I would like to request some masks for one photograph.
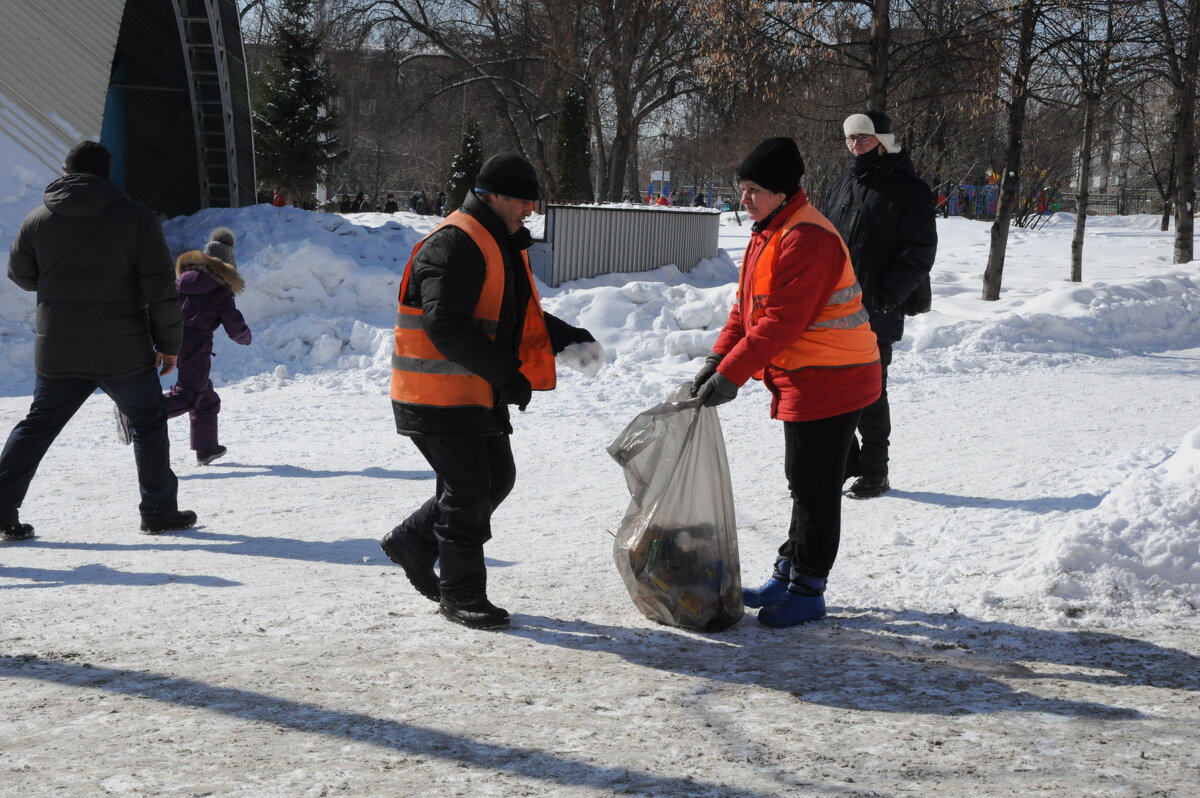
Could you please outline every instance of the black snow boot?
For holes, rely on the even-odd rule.
[[[887,475],[878,477],[870,476],[861,476],[851,486],[848,493],[849,498],[860,499],[877,498],[891,489]]]
[[[511,617],[507,611],[492,604],[482,592],[465,591],[464,592],[441,596],[439,613],[452,622],[475,629],[495,629],[509,627]]]
[[[188,529],[195,526],[197,519],[196,513],[189,511],[172,511],[150,515],[143,515],[140,528],[143,534],[158,534],[169,531]]]
[[[7,542],[16,542],[30,539],[35,536],[33,526],[26,523],[21,523],[15,516],[10,520],[0,521],[0,540]]]
[[[227,448],[223,446],[218,446],[211,449],[197,450],[197,465],[206,466],[227,454]]]
[[[397,526],[387,533],[381,541],[381,548],[391,561],[402,567],[408,580],[421,595],[434,602],[439,602],[441,598],[438,576],[433,567],[433,561],[423,562],[421,557],[406,544],[401,537],[401,527]]]

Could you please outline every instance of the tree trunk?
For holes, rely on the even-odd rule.
[[[874,0],[870,30],[871,64],[868,105],[869,110],[881,112],[885,112],[887,103],[888,63],[891,34],[890,21],[890,0]]]
[[[1099,104],[1099,97],[1088,92],[1085,96],[1083,133],[1079,151],[1079,165],[1077,173],[1077,211],[1071,247],[1071,282],[1082,282],[1082,259],[1087,213],[1090,195],[1091,164],[1095,119]]]
[[[1032,46],[1036,15],[1035,10],[1036,0],[1021,0],[1017,61],[1012,79],[1005,154],[1005,164],[995,218],[992,227],[988,262],[984,274],[982,299],[992,301],[999,300],[1009,230],[1013,212],[1017,200],[1023,139],[1023,128],[1026,114],[1027,92],[1032,62]]]
[[[1175,212],[1174,263],[1188,263],[1194,258],[1195,143],[1194,131],[1197,83],[1197,69],[1200,65],[1200,0],[1190,0],[1180,86],[1176,86],[1175,145],[1174,169],[1176,177],[1175,196]]]
[[[1171,199],[1175,192],[1175,168],[1173,158],[1169,170],[1166,191],[1162,198],[1163,202],[1163,208],[1160,229],[1161,232],[1167,232],[1170,228],[1170,219],[1172,215],[1173,207],[1173,203]]]
[[[633,136],[632,125],[632,112],[622,113],[618,107],[616,118],[616,127],[610,150],[608,189],[607,201],[617,202],[621,199],[626,177],[628,160]]]

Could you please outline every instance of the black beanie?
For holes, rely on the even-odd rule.
[[[504,152],[493,156],[486,161],[481,168],[476,181],[476,188],[491,193],[528,201],[535,201],[539,198],[537,174],[533,167],[525,158],[514,152]]]
[[[789,196],[799,189],[801,179],[805,170],[804,163],[794,140],[788,137],[769,138],[757,145],[738,167],[736,172],[738,180],[750,180],[771,191],[784,194]]]
[[[97,142],[85,140],[77,144],[69,151],[64,160],[63,168],[66,173],[86,173],[108,179],[110,172],[111,156],[108,150],[101,144]]]

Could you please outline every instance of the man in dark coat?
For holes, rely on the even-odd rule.
[[[508,612],[488,602],[483,544],[491,538],[490,517],[514,486],[516,471],[508,436],[513,432],[508,405],[525,410],[534,389],[553,388],[553,357],[572,343],[596,345],[591,334],[542,311],[522,254],[533,241],[523,223],[538,198],[537,175],[530,163],[513,152],[490,157],[480,170],[475,192],[433,233],[417,245],[402,284],[392,387],[393,408],[397,432],[409,437],[437,474],[436,494],[383,538],[381,546],[423,596],[440,603],[440,613],[451,621],[476,628],[496,628],[509,624]],[[454,392],[448,382],[467,383],[481,400],[441,399]],[[499,305],[495,319],[481,318],[479,308],[489,300]],[[533,384],[522,370],[537,362]],[[485,253],[494,246],[501,262]]]
[[[111,157],[103,145],[85,140],[69,152],[64,163],[65,176],[51,182],[44,192],[44,205],[25,217],[11,247],[8,275],[20,288],[37,292],[36,380],[30,414],[13,429],[0,456],[0,537],[11,541],[33,537],[33,526],[19,522],[18,511],[42,458],[59,433],[97,387],[106,392],[129,420],[140,489],[141,531],[152,534],[194,526],[196,514],[177,509],[177,479],[170,467],[167,419],[158,376],[174,370],[182,339],[182,321],[171,261],[159,222],[152,210],[133,201],[108,179]]]
[[[879,399],[862,411],[855,441],[847,464],[846,477],[857,476],[848,495],[861,499],[877,497],[890,489],[888,465],[891,422],[887,391],[887,369],[891,361],[893,344],[902,338],[904,327],[903,302],[927,277],[933,265],[937,244],[934,195],[928,185],[916,175],[910,158],[896,141],[887,115],[874,111],[849,116],[842,125],[853,161],[850,169],[832,183],[819,209],[833,223],[847,244],[872,329],[876,332],[883,371],[883,392]]]

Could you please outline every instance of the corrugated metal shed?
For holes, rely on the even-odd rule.
[[[68,149],[83,138],[102,141],[113,155],[111,178],[137,200],[169,216],[193,213],[203,208],[247,205],[256,202],[251,110],[236,0],[0,0],[0,136],[12,141],[56,173]]]
[[[85,138],[99,138],[110,71],[126,0],[3,0],[3,22],[0,26],[0,92],[7,103],[0,102],[0,132],[7,135],[56,172],[73,143]]]
[[[536,243],[530,252],[531,266],[540,280],[554,287],[565,281],[615,272],[629,273],[646,271],[672,264],[687,272],[703,259],[717,256],[720,213],[714,210],[599,206],[549,205],[547,209],[543,242]]]

